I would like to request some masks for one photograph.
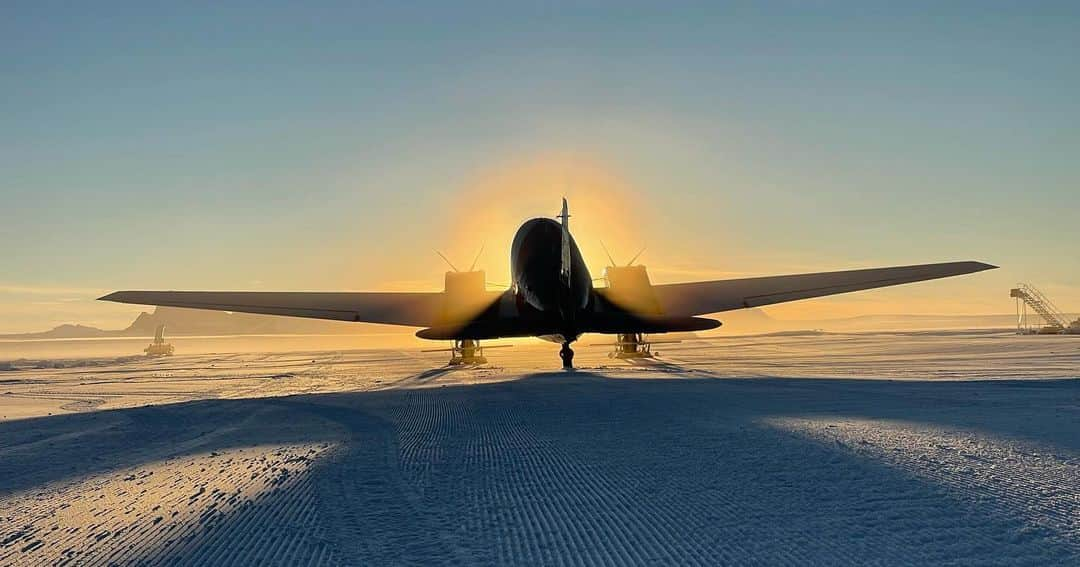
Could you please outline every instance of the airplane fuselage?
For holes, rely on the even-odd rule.
[[[513,289],[519,301],[548,318],[559,320],[559,333],[564,340],[574,340],[582,332],[578,322],[582,313],[588,308],[592,292],[592,279],[576,243],[567,231],[570,264],[568,277],[563,277],[562,262],[563,226],[556,220],[545,218],[534,218],[524,223],[517,231],[511,247],[511,274]]]

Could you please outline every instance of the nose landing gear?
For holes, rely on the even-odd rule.
[[[573,369],[573,364],[574,352],[570,346],[570,342],[564,342],[559,353],[562,360],[564,370],[569,370]]]

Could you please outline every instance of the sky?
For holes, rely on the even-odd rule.
[[[95,302],[94,297],[116,289],[367,290],[441,289],[444,267],[435,250],[466,266],[477,253],[491,283],[507,282],[510,237],[528,217],[556,215],[562,194],[570,198],[572,229],[595,276],[605,264],[601,238],[621,262],[646,245],[642,259],[654,281],[667,282],[971,259],[1003,266],[974,276],[777,306],[769,314],[792,319],[891,313],[1012,313],[1008,290],[1017,281],[1032,282],[1067,311],[1080,311],[1080,257],[1075,253],[1080,205],[1080,4],[1073,2],[580,2],[299,3],[295,2],[75,3],[7,1],[0,23],[0,332],[38,331],[68,322],[122,328],[143,308]]]

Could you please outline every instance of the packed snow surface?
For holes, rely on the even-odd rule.
[[[528,344],[488,351],[489,366],[444,368],[445,353],[381,350],[303,352],[7,361],[0,381],[0,565],[217,564],[337,565],[429,564],[701,564],[1080,564],[1080,337],[1020,337],[990,333],[909,333],[725,338],[658,346],[662,358],[633,364],[606,359],[602,338],[582,341],[576,372],[555,371],[557,345]]]

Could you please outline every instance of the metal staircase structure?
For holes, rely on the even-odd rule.
[[[1032,285],[1024,283],[1020,283],[1017,288],[1010,290],[1010,296],[1016,299],[1017,305],[1018,327],[1017,332],[1023,334],[1031,334],[1027,318],[1027,308],[1029,308],[1045,321],[1045,326],[1038,333],[1043,334],[1064,333],[1069,326],[1066,316],[1045,295]]]

